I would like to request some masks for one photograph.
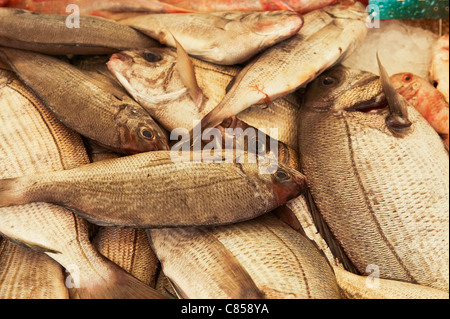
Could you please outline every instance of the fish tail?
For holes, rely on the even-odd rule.
[[[72,298],[89,299],[167,299],[167,297],[163,295],[155,289],[139,280],[116,265],[111,263],[111,267],[107,273],[101,274],[97,273],[93,276],[86,277],[84,284],[82,281],[79,288],[75,287],[71,292]]]
[[[23,193],[20,181],[20,178],[14,178],[10,179],[4,179],[0,180],[0,207],[23,204],[27,203],[23,196]]]

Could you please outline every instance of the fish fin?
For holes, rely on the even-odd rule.
[[[203,93],[198,85],[193,64],[189,56],[182,46],[177,40],[172,33],[169,32],[172,36],[176,44],[177,54],[177,64],[180,75],[183,83],[188,89],[191,97],[193,101],[196,105],[200,112],[202,111],[203,99]]]
[[[377,59],[380,72],[380,76],[382,85],[389,107],[390,113],[386,119],[386,124],[389,130],[395,133],[402,134],[408,131],[412,124],[408,118],[408,105],[407,101],[398,94],[394,87],[388,74],[386,70],[382,64],[379,57],[379,53],[377,51]]]
[[[115,264],[108,260],[109,270],[105,273],[98,274],[97,271],[95,277],[89,277],[86,279],[80,280],[78,288],[72,288],[70,291],[72,297],[77,297],[81,299],[166,299],[168,298],[155,289],[137,279]]]
[[[2,207],[27,203],[23,200],[21,192],[17,178],[13,178],[11,179],[4,179],[0,180],[0,207]]]

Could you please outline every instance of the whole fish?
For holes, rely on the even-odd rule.
[[[441,92],[438,90],[425,79],[417,75],[410,73],[399,73],[391,76],[391,80],[397,92],[405,98],[410,104],[416,108],[419,112],[428,122],[443,138],[447,146],[449,145],[449,106]]]
[[[41,252],[37,252],[25,247],[13,243],[8,240],[4,240],[0,238],[0,299],[69,299],[69,291],[65,284],[64,273],[62,266],[48,256]]]
[[[437,41],[432,50],[432,57],[430,62],[429,73],[429,79],[443,95],[448,105],[449,102],[449,84],[450,86],[449,77],[449,35],[447,34],[440,37]]]
[[[299,298],[304,299],[339,298],[340,294],[331,268],[324,257],[310,241],[269,213],[255,219],[235,224],[214,227],[150,229],[148,231],[152,246],[162,265],[165,274],[174,285],[179,294],[186,298],[253,298],[282,299]]]
[[[96,17],[79,16],[79,27],[68,27],[67,15],[45,14],[38,14],[28,11],[10,8],[0,8],[0,45],[14,48],[39,52],[52,55],[77,54],[109,54],[123,50],[155,47],[159,45],[156,41],[129,27],[116,22]]]
[[[359,2],[351,6],[343,6],[337,5],[314,11],[304,16],[305,22],[304,27],[294,36],[268,49],[254,59],[236,76],[230,89],[220,103],[203,119],[201,124],[202,128],[213,127],[219,124],[226,118],[236,114],[255,104],[264,103],[268,104],[275,99],[292,92],[311,81],[322,72],[344,58],[362,41],[367,33],[366,21],[367,13]]]
[[[182,128],[189,131],[193,130],[194,121],[199,121],[221,101],[225,95],[228,86],[234,77],[242,69],[237,66],[222,66],[210,63],[194,58],[190,58],[193,66],[197,84],[203,95],[202,103],[199,108],[188,93],[189,83],[184,83],[177,68],[179,57],[171,48],[156,48],[143,51],[126,51],[112,55],[107,65],[110,70],[134,99],[142,105],[169,133],[178,128]],[[277,128],[277,140],[292,148],[297,149],[297,143],[296,124],[298,101],[294,95],[289,95],[275,100],[268,106],[264,104],[254,106],[238,114],[238,118],[256,128],[267,128],[266,134],[270,135],[270,128]]]
[[[89,224],[63,207],[45,203],[31,203],[26,205],[0,208],[0,234],[15,242],[46,254],[65,268],[67,276],[65,283],[71,298],[160,298],[165,297],[133,277],[98,253],[89,239]],[[73,168],[89,162],[81,137],[58,121],[48,109],[10,72],[0,71],[0,161],[2,165],[0,172],[0,178],[14,178],[29,174],[35,174]]]
[[[232,1],[226,0],[215,1],[197,0],[161,0],[167,3],[171,4],[175,6],[195,11],[205,12],[222,11],[261,11],[284,10],[299,11],[297,12],[306,13],[330,5],[334,4],[339,0],[289,0],[285,1],[273,0],[236,0]]]
[[[408,119],[413,125],[401,136],[394,134],[386,121],[390,114],[379,77],[374,74],[341,66],[337,66],[318,77],[307,89],[304,103],[299,112],[299,149],[301,170],[307,177],[310,191],[320,213],[341,246],[360,274],[369,273],[376,268],[380,278],[406,281],[448,291],[449,246],[449,165],[448,154],[439,136],[426,121],[412,106],[408,106]],[[395,92],[391,99],[397,99],[399,95]]]
[[[57,203],[73,209],[93,223],[102,226],[126,226],[138,228],[224,224],[249,219],[270,211],[304,191],[307,185],[303,175],[292,169],[279,164],[277,170],[271,174],[260,173],[260,165],[249,156],[234,158],[221,152],[218,156],[207,157],[201,151],[180,153],[176,151],[156,151],[138,154],[90,164],[69,170],[28,176],[0,181],[0,207],[35,202],[44,202]]]
[[[360,276],[347,271],[340,267],[334,266],[333,268],[341,293],[348,299],[449,299],[449,293],[438,289],[407,282],[386,279],[378,278],[375,276]]]
[[[6,5],[13,8],[23,9],[38,13],[57,14],[66,14],[71,13],[74,11],[73,7],[67,7],[70,5],[77,5],[80,15],[95,15],[108,17],[110,13],[119,12],[158,12],[162,13],[179,12],[189,12],[190,10],[176,7],[167,3],[155,0],[9,0]]]
[[[86,137],[94,140],[102,145],[120,153],[130,154],[139,152],[168,149],[167,138],[166,134],[144,109],[131,98],[117,89],[113,86],[107,90],[107,86],[70,64],[56,58],[37,53],[6,48],[0,48],[0,53],[19,76],[22,81],[28,86],[55,115],[65,125]]]
[[[123,24],[138,30],[165,45],[176,47],[175,38],[179,41],[188,54],[206,61],[222,65],[235,65],[246,61],[258,53],[277,43],[290,37],[297,33],[303,25],[302,16],[297,13],[289,11],[271,11],[269,12],[229,12],[170,14],[157,14],[143,15],[119,21]]]

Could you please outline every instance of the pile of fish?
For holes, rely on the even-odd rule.
[[[231,299],[449,298],[448,36],[436,44],[428,80],[409,73],[389,75],[376,51],[380,75],[343,66],[341,62],[359,46],[368,32],[366,7],[356,1],[143,1],[64,1],[10,0],[0,2],[0,40],[0,298],[32,298]],[[78,4],[79,15],[67,15],[67,5]]]

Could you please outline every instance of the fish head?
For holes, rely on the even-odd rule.
[[[176,50],[168,48],[153,48],[145,50],[124,51],[119,53],[113,54],[107,64],[108,68],[136,101],[144,105],[162,105],[185,96],[189,98],[187,90],[180,77],[176,68],[177,58]]]
[[[361,2],[352,0],[341,0],[338,4],[325,7],[322,10],[334,18],[341,19],[354,19],[356,20],[365,19],[368,15],[366,8]]]
[[[236,13],[241,15],[238,20],[233,20],[237,28],[247,27],[252,33],[270,38],[272,41],[291,36],[297,33],[302,28],[304,21],[303,17],[299,13],[292,11],[264,11],[266,12]],[[232,28],[232,23],[226,27],[228,28]]]
[[[423,79],[416,75],[412,73],[402,72],[404,73],[399,73],[395,74],[390,77],[392,83],[396,91],[400,94],[407,100],[409,101],[414,98],[421,87]]]
[[[121,149],[128,154],[135,154],[150,151],[169,150],[168,139],[168,135],[153,119],[148,113],[137,104],[123,104],[115,111],[115,118],[118,129],[119,141],[121,145]]]
[[[383,90],[379,76],[372,73],[356,69],[349,68],[342,65],[338,65],[324,72],[309,84],[305,96],[303,108],[318,112],[346,112],[357,111],[366,112],[386,109],[387,103]]]
[[[294,169],[281,164],[280,163],[278,169],[274,173],[270,175],[271,185],[272,189],[277,201],[280,205],[288,201],[297,197],[305,191],[308,187],[307,181],[305,175]]]

